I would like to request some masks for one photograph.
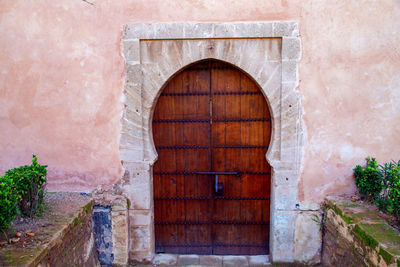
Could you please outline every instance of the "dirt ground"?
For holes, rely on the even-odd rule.
[[[22,248],[36,246],[48,241],[50,237],[49,230],[55,226],[61,217],[70,216],[80,207],[87,202],[89,196],[86,194],[58,192],[48,192],[45,196],[43,211],[40,214],[33,218],[29,218],[17,215],[9,229],[4,232],[0,232],[0,248]]]

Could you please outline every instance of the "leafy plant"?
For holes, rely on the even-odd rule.
[[[15,218],[17,211],[17,205],[18,197],[14,188],[12,179],[6,175],[0,178],[0,229],[4,229],[8,228],[11,221]]]
[[[396,191],[396,181],[398,182],[400,178],[400,173],[399,175],[400,167],[400,161],[397,163],[393,161],[379,166],[382,176],[383,190],[377,198],[376,203],[379,208],[383,211],[389,213],[394,213],[395,209],[396,196],[394,195]]]
[[[392,213],[396,216],[399,221],[400,219],[400,171],[398,171],[398,175],[397,178],[393,183],[390,190],[389,197],[391,199],[393,207],[393,211]]]
[[[379,166],[375,158],[366,158],[367,164],[365,168],[358,165],[354,169],[354,175],[357,186],[361,195],[371,201],[375,202],[379,209],[389,214],[393,214],[400,221],[400,161],[397,162],[393,161]]]
[[[36,214],[37,210],[42,206],[46,181],[47,167],[46,165],[40,165],[37,160],[37,156],[33,155],[32,164],[30,165],[26,165],[6,171],[5,176],[10,177],[13,183],[18,200],[18,205],[21,213],[27,216],[32,217]]]
[[[367,163],[365,168],[358,165],[353,169],[354,171],[355,182],[360,194],[365,198],[372,200],[376,199],[379,195],[383,187],[382,179],[382,175],[378,167],[378,164],[375,158],[370,158],[366,158]]]

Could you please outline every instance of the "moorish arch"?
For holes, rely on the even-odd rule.
[[[274,261],[293,261],[295,254],[295,223],[299,207],[297,195],[302,160],[303,140],[303,125],[301,119],[301,109],[300,98],[296,88],[298,83],[297,70],[297,62],[300,57],[300,42],[296,23],[285,22],[231,23],[226,24],[200,23],[138,24],[125,26],[123,38],[123,52],[126,62],[126,71],[124,97],[124,110],[121,122],[120,150],[121,160],[128,176],[123,186],[124,193],[132,203],[129,213],[131,218],[129,228],[131,241],[128,249],[134,259],[151,259],[156,252],[154,224],[153,166],[157,159],[157,153],[152,132],[153,113],[161,93],[169,81],[173,80],[176,74],[190,64],[204,60],[213,59],[229,63],[242,71],[258,85],[268,104],[271,121],[271,135],[266,157],[271,169],[270,223],[269,228],[269,253]]]
[[[153,168],[155,248],[156,253],[238,255],[269,255],[270,196],[271,168],[265,157],[271,138],[271,116],[263,94],[257,84],[246,74],[231,64],[216,60],[203,60],[186,67],[168,81],[158,99],[153,115],[152,126],[153,140],[158,156]]]

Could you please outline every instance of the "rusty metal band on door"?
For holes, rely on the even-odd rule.
[[[213,60],[208,60],[190,66],[179,73],[167,84],[158,100],[153,117],[153,137],[159,157],[153,168],[154,187],[155,243],[157,253],[201,254],[235,254],[239,255],[268,254],[269,250],[270,196],[270,176],[271,168],[265,158],[271,135],[271,119],[265,99],[256,83],[243,72],[229,64]]]

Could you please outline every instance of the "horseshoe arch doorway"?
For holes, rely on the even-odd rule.
[[[154,143],[159,156],[153,167],[154,193],[155,253],[204,254],[231,254],[236,255],[269,254],[271,168],[265,157],[271,137],[271,117],[267,103],[258,85],[245,73],[231,64],[216,60],[204,60],[186,67],[172,78],[164,88],[155,107],[152,124]]]

